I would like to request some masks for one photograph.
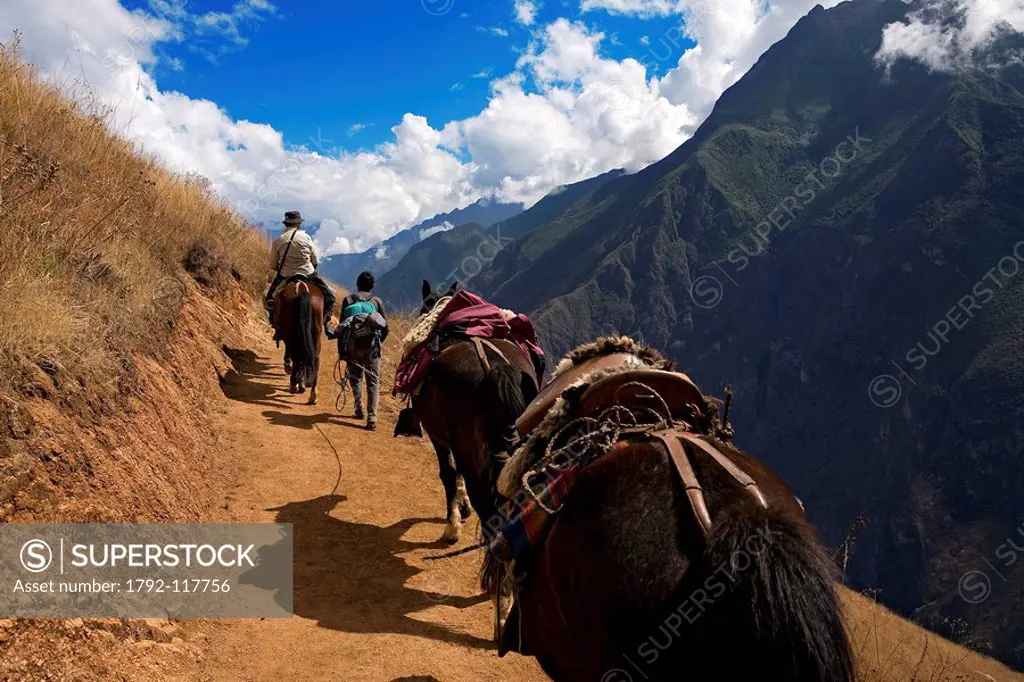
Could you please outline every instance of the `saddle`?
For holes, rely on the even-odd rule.
[[[271,296],[267,299],[267,303],[272,306],[276,304],[284,290],[290,285],[297,282],[304,282],[308,284],[312,284],[311,280],[306,275],[300,274],[296,274],[286,278],[282,278],[271,283],[268,292]]]
[[[705,536],[711,533],[712,517],[693,466],[693,457],[707,457],[727,473],[763,508],[768,505],[755,481],[728,458],[708,437],[715,435],[716,418],[712,403],[686,374],[652,367],[634,352],[614,352],[587,359],[564,370],[531,402],[517,422],[517,429],[525,444],[513,457],[499,481],[499,492],[508,497],[534,472],[537,450],[550,447],[553,434],[574,418],[600,415],[621,406],[629,415],[644,415],[644,423],[622,429],[618,440],[643,440],[656,442],[664,449],[682,484],[694,516]]]
[[[282,290],[291,284],[298,282],[312,283],[312,280],[307,276],[303,274],[295,274],[283,280],[280,284],[278,290]]]
[[[524,442],[501,471],[496,492],[508,499],[503,512],[509,521],[488,544],[491,554],[501,562],[512,562],[513,572],[528,571],[530,554],[541,545],[548,526],[570,494],[579,469],[625,442],[653,442],[661,445],[681,483],[695,522],[706,539],[712,533],[713,519],[692,459],[704,456],[732,477],[758,505],[767,508],[767,501],[754,480],[723,453],[710,437],[724,435],[727,426],[718,421],[716,407],[687,375],[670,370],[672,365],[655,351],[624,337],[613,337],[573,352],[544,390],[530,403],[515,425]],[[499,657],[510,651],[522,651],[521,631],[522,625],[518,602],[514,603],[500,638]],[[581,422],[589,422],[590,433],[610,433],[608,440],[578,441],[583,447],[571,448],[561,436],[562,432],[577,433]],[[569,453],[564,457],[559,453],[562,447]]]
[[[587,386],[580,400],[579,412],[584,414],[602,410],[616,404],[632,408],[644,408],[659,409],[666,416],[685,414],[693,407],[705,405],[706,398],[693,381],[685,374],[651,368],[632,353],[620,352],[596,357],[573,366],[555,377],[527,407],[515,425],[521,438],[526,438],[543,419],[566,390],[576,385]],[[663,405],[656,405],[655,394],[665,400]]]

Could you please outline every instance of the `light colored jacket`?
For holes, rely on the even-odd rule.
[[[303,275],[308,276],[314,274],[318,261],[318,254],[315,244],[309,234],[300,229],[291,228],[287,230],[274,241],[270,251],[269,266],[271,277],[275,275],[283,257],[284,261],[281,271],[281,276],[285,279],[295,275]],[[288,244],[294,233],[294,238],[289,249]]]

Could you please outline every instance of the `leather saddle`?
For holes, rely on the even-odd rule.
[[[281,288],[296,282],[303,282],[310,283],[311,279],[307,276],[302,274],[295,274],[282,281]]]
[[[557,376],[527,407],[516,425],[521,438],[525,438],[545,417],[565,391],[578,383],[582,391],[577,402],[576,414],[597,415],[614,406],[625,406],[632,412],[647,411],[660,426],[641,428],[622,438],[650,440],[661,444],[680,478],[695,518],[704,534],[709,536],[712,526],[712,517],[691,460],[694,456],[707,457],[730,476],[757,505],[767,509],[768,504],[756,481],[719,449],[698,424],[706,424],[708,400],[696,384],[686,374],[651,368],[633,354],[621,352],[596,357],[574,366]],[[595,379],[588,385],[588,379],[599,372],[617,369]]]
[[[286,278],[282,278],[273,285],[272,297],[271,301],[276,304],[284,290],[289,286],[297,282],[303,282],[308,284],[312,284],[311,280],[306,275],[300,274],[296,274]]]
[[[632,353],[618,352],[593,358],[567,369],[553,379],[527,407],[515,425],[521,438],[525,438],[544,418],[564,391],[575,384],[587,385],[589,377],[599,372],[618,368],[620,370],[599,378],[585,389],[580,401],[581,413],[591,414],[617,404],[632,408],[650,407],[669,419],[673,416],[688,415],[692,407],[704,406],[706,400],[699,388],[685,374],[650,368]],[[657,399],[654,392],[663,399],[664,403]]]

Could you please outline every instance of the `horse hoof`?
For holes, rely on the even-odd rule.
[[[467,502],[459,507],[459,513],[461,518],[461,522],[464,523],[472,516],[473,512],[472,506]]]
[[[310,397],[307,401],[307,405],[316,405],[317,403],[317,398],[314,396],[310,396]]]
[[[451,526],[447,526],[445,531],[440,538],[440,542],[450,545],[454,545],[459,542],[461,534],[461,530],[459,526]]]

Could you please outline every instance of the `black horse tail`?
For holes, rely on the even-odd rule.
[[[492,361],[481,386],[481,402],[487,412],[488,442],[491,454],[489,482],[493,490],[510,450],[516,442],[515,423],[537,392],[533,377],[503,360]],[[487,594],[493,594],[501,588],[498,579],[499,561],[487,550],[480,571],[480,586]],[[487,524],[488,519],[482,519],[481,531],[488,540],[496,529]]]
[[[855,664],[836,589],[837,570],[818,541],[811,526],[801,518],[743,503],[739,508],[723,509],[711,531],[706,554],[704,596],[713,597],[719,589],[722,604],[714,604],[700,616],[710,622],[694,622],[694,629],[708,652],[730,641],[735,650],[730,657],[716,661],[719,673],[724,663],[737,666],[742,677],[774,670],[772,677],[797,682],[849,682],[855,680]]]
[[[317,356],[312,309],[312,297],[307,287],[302,287],[298,293],[295,300],[296,306],[295,349],[292,354],[292,359],[295,369],[305,385],[311,386],[315,383],[316,375],[315,360]]]
[[[493,444],[495,439],[504,437],[506,430],[512,427],[525,409],[527,401],[523,385],[523,372],[506,361],[492,362],[490,369],[486,371],[481,390],[486,400],[486,406],[492,431],[490,435]]]

